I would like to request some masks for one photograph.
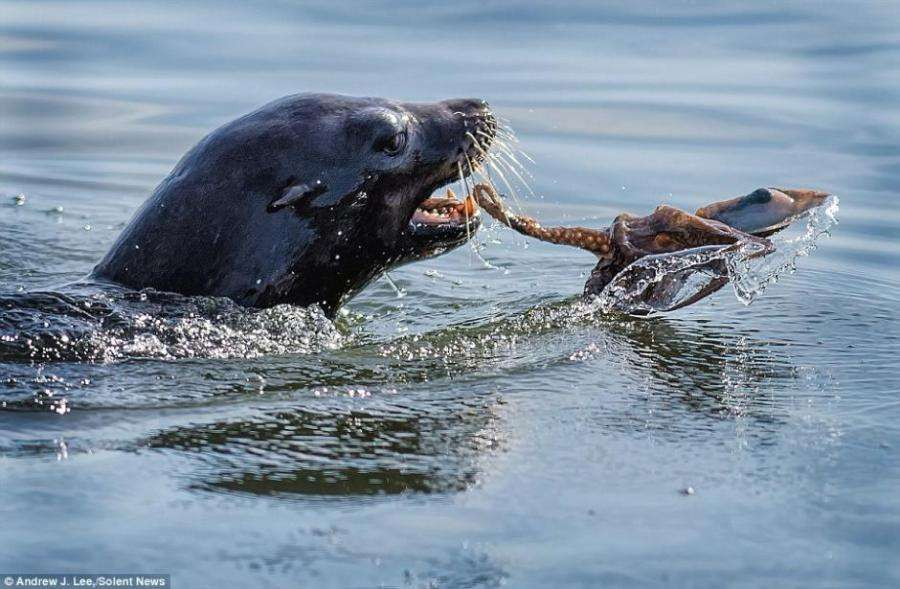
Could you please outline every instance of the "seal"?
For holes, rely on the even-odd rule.
[[[147,288],[184,294],[228,297],[243,306],[266,307],[286,303],[305,306],[318,303],[329,316],[353,295],[392,266],[440,254],[464,243],[481,222],[473,200],[457,201],[450,192],[444,198],[429,198],[434,191],[468,174],[484,159],[498,125],[486,102],[478,99],[456,99],[433,103],[401,103],[386,99],[325,94],[297,94],[278,99],[213,131],[188,152],[148,198],[92,273],[92,277],[138,289]]]

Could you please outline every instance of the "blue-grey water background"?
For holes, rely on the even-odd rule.
[[[171,572],[174,587],[290,587],[896,586],[900,581],[900,392],[898,306],[900,236],[900,6],[890,2],[580,2],[563,5],[462,0],[455,2],[3,2],[0,18],[0,293],[47,290],[82,278],[107,249],[130,216],[186,149],[217,125],[284,94],[313,90],[420,100],[480,95],[508,119],[532,159],[533,195],[522,191],[524,208],[545,221],[603,225],[621,210],[644,214],[662,200],[688,209],[764,186],[817,187],[841,195],[840,224],[814,253],[747,308],[726,291],[693,307],[656,319],[577,315],[572,305],[593,262],[582,252],[528,242],[494,226],[477,237],[489,268],[467,248],[392,273],[404,297],[381,279],[353,301],[337,326],[317,325],[291,309],[225,326],[201,317],[125,340],[97,335],[94,361],[1,361],[0,374],[0,572]]]

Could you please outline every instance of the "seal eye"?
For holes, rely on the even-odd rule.
[[[394,134],[381,142],[378,148],[390,156],[394,156],[400,153],[405,148],[407,141],[407,135],[405,131]]]

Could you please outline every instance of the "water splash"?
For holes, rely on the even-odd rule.
[[[734,259],[734,265],[729,270],[735,295],[744,305],[749,305],[771,284],[778,281],[781,276],[795,273],[798,258],[807,256],[816,249],[818,239],[823,236],[829,236],[832,228],[838,224],[839,198],[833,195],[828,197],[822,205],[808,211],[800,218],[806,221],[805,225],[798,225],[802,232],[798,235],[789,229],[782,235],[776,235],[774,240],[777,249],[774,253],[757,260]]]
[[[240,307],[228,299],[209,297],[189,297],[153,291],[134,292],[121,289],[106,288],[88,295],[41,292],[0,296],[0,361],[85,361],[106,363],[130,359],[233,358],[252,358],[266,355],[303,354],[340,347],[346,338],[318,307],[303,308],[285,305],[259,310]]]
[[[304,308],[282,305],[271,309],[251,310],[234,307],[210,316],[196,315],[174,318],[144,314],[134,317],[132,326],[124,332],[108,331],[95,331],[86,343],[106,362],[130,358],[157,358],[166,359],[189,358],[252,358],[269,355],[306,354],[339,346],[343,337],[318,308]]]
[[[782,276],[796,271],[797,258],[806,256],[815,249],[817,240],[837,224],[839,198],[831,195],[823,204],[798,216],[791,228],[771,238],[777,249],[772,253],[760,257],[765,248],[761,245],[747,242],[724,246],[708,246],[641,258],[623,269],[594,300],[594,305],[604,312],[620,312],[642,315],[675,310],[708,296],[730,282],[735,296],[747,306]]]

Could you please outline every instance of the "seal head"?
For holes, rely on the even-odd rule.
[[[465,242],[481,222],[468,204],[453,201],[432,209],[432,192],[468,173],[486,155],[497,126],[485,101],[461,98],[434,103],[401,103],[378,98],[361,98],[324,94],[301,94],[284,97],[217,129],[188,152],[150,196],[94,271],[94,277],[130,286],[193,295],[226,296],[245,306],[265,307],[283,303],[302,305],[319,303],[329,315],[379,274],[394,266],[445,252]]]

